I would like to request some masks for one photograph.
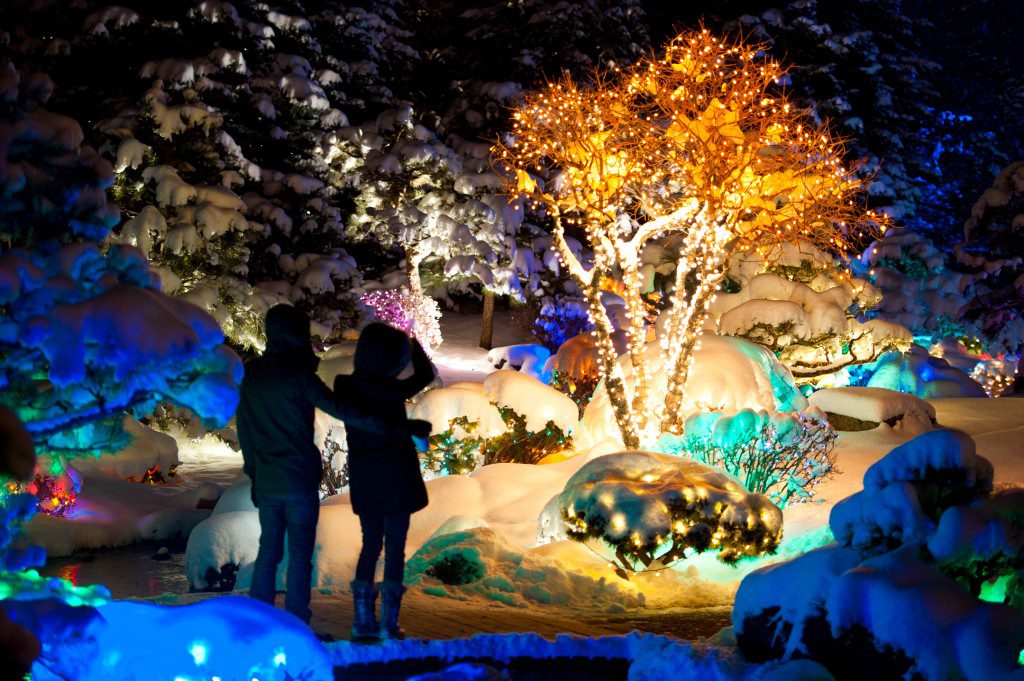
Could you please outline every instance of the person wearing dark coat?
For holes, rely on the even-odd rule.
[[[367,414],[347,400],[337,398],[315,373],[319,362],[312,348],[309,318],[303,313],[290,305],[276,305],[266,315],[266,352],[246,364],[236,416],[237,430],[244,461],[243,470],[252,482],[252,499],[258,509],[261,529],[258,553],[254,566],[250,597],[272,604],[275,594],[277,566],[283,557],[285,531],[288,537],[286,609],[307,623],[312,615],[309,608],[313,554],[319,510],[319,489],[322,476],[322,459],[314,439],[314,415],[317,408],[366,433],[389,434],[404,432],[409,437],[405,418],[388,418],[383,414]]]
[[[404,580],[405,544],[411,515],[427,506],[428,497],[421,473],[417,448],[409,432],[424,440],[429,434],[429,423],[412,421],[410,427],[382,435],[359,424],[347,425],[349,481],[353,511],[360,517],[362,544],[352,588],[355,606],[354,640],[373,638],[402,638],[398,622]],[[420,344],[402,332],[384,324],[369,324],[361,333],[355,351],[353,374],[337,376],[334,386],[335,393],[373,413],[392,418],[405,419],[405,403],[435,380],[433,366]],[[385,556],[380,623],[375,622],[376,591],[374,584],[375,570],[383,548]],[[411,359],[413,372],[408,378],[397,378]]]

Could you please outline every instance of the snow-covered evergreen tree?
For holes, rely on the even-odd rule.
[[[49,110],[45,106],[53,91],[54,83],[43,73],[19,74],[12,61],[0,61],[0,181],[4,189],[0,196],[0,240],[9,244],[27,245],[71,235],[89,239],[102,238],[117,221],[119,211],[108,203],[105,191],[114,179],[110,163],[99,157],[92,147],[83,144],[83,131],[77,121]]]
[[[787,80],[795,100],[809,107],[816,121],[829,120],[847,140],[848,158],[866,161],[860,172],[873,177],[868,198],[873,206],[898,217],[913,214],[921,194],[921,178],[929,175],[929,146],[925,141],[927,122],[932,120],[934,96],[931,80],[936,66],[922,56],[921,40],[915,25],[898,0],[856,0],[852,2],[828,2],[820,0],[781,3],[776,0],[731,0],[716,4],[708,17],[693,17],[770,43],[774,56],[792,64]]]
[[[165,277],[167,287],[200,304],[216,316],[237,346],[261,346],[260,319],[268,304],[285,299],[312,312],[315,335],[331,341],[359,318],[358,300],[351,290],[361,279],[353,260],[344,249],[342,207],[326,179],[324,136],[349,122],[341,107],[351,112],[390,104],[394,95],[383,79],[406,71],[416,56],[397,27],[399,4],[387,0],[350,6],[327,2],[194,2],[185,0],[121,7],[86,1],[69,8],[49,0],[16,3],[8,16],[20,27],[12,48],[50,67],[72,85],[61,102],[90,122],[85,132],[118,167],[121,174],[115,193],[127,212],[117,238],[145,246]],[[173,197],[156,193],[177,186]]]
[[[386,249],[398,251],[404,260],[408,285],[414,295],[424,294],[422,267],[435,262],[443,272],[442,279],[475,278],[486,288],[499,293],[519,294],[521,284],[513,267],[515,244],[513,236],[522,220],[522,207],[499,192],[499,180],[489,167],[489,149],[484,145],[461,142],[458,151],[443,144],[433,132],[416,119],[411,107],[386,111],[367,124],[340,129],[335,137],[330,159],[337,170],[337,183],[354,191],[356,209],[349,222],[349,234],[356,239],[369,239]]]
[[[1024,162],[1016,162],[1007,166],[977,200],[964,227],[965,241],[955,251],[956,266],[973,274],[976,280],[971,301],[962,309],[962,317],[977,326],[991,353],[1024,353]]]

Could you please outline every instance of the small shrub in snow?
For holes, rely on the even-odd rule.
[[[572,448],[572,437],[568,435],[552,421],[548,421],[540,430],[529,430],[527,418],[509,407],[498,407],[499,412],[506,425],[506,431],[488,438],[479,435],[479,423],[464,416],[456,417],[449,422],[449,428],[430,437],[430,447],[427,452],[421,453],[421,464],[425,470],[438,476],[466,474],[483,465],[502,463],[536,464],[545,457]]]
[[[580,418],[582,418],[586,408],[593,396],[601,379],[599,375],[592,375],[575,378],[563,372],[556,370],[552,372],[550,385],[572,399],[578,406]]]
[[[468,416],[460,416],[451,420],[449,428],[439,433],[432,434],[429,439],[429,447],[427,451],[420,454],[421,465],[424,470],[436,476],[468,474],[482,465],[481,447],[482,439],[476,435],[478,422],[470,422]]]
[[[418,339],[426,350],[432,350],[442,343],[439,321],[442,313],[436,301],[424,295],[419,295],[404,289],[381,289],[362,294],[362,302],[372,309],[377,319]]]
[[[662,436],[661,443],[664,451],[686,455],[695,460],[725,471],[739,480],[748,491],[767,495],[776,504],[783,507],[790,503],[811,500],[812,488],[834,474],[836,433],[821,413],[814,410],[796,413],[772,413],[747,409],[731,415],[714,412],[690,416],[684,424],[685,432],[682,437]]]
[[[436,578],[444,584],[453,585],[459,585],[470,584],[483,578],[485,573],[484,567],[479,560],[475,560],[464,553],[458,552],[445,554],[430,564],[423,574]]]
[[[552,352],[556,352],[563,343],[581,333],[592,330],[594,326],[590,320],[584,302],[565,298],[545,304],[542,308],[532,327],[533,334],[541,344],[548,348]]]
[[[782,513],[766,496],[749,492],[733,479],[702,463],[665,454],[636,451],[626,451],[593,459],[570,478],[558,500],[569,538],[581,542],[599,540],[611,549],[619,574],[665,567],[696,553],[715,549],[721,562],[732,563],[745,556],[757,556],[773,552],[781,539]]]

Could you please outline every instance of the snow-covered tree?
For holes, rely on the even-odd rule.
[[[442,279],[474,278],[490,291],[519,295],[521,286],[513,264],[516,245],[513,237],[522,220],[522,207],[499,192],[499,180],[489,167],[487,146],[460,141],[457,150],[444,145],[433,132],[416,120],[411,107],[382,112],[373,122],[341,129],[334,135],[330,158],[337,171],[337,182],[354,192],[356,209],[349,222],[349,234],[356,239],[367,239],[386,249],[402,253],[408,285],[414,297],[425,294],[421,267],[434,262],[443,271]]]
[[[956,250],[956,266],[975,275],[975,281],[970,302],[962,309],[962,316],[979,329],[991,352],[1018,354],[1024,351],[1024,162],[1015,162],[1006,167],[976,202],[964,226],[965,240]]]
[[[105,191],[114,179],[110,163],[101,158],[92,147],[84,144],[83,128],[73,119],[49,110],[45,106],[54,89],[53,81],[43,73],[21,74],[10,60],[0,60],[0,178],[4,191],[0,196],[0,240],[9,244],[32,244],[69,235],[87,239],[102,238],[118,220],[118,210],[108,203]]]
[[[522,89],[537,87],[545,77],[557,77],[565,71],[583,79],[612,64],[626,65],[641,57],[649,45],[643,5],[635,0],[620,1],[598,0],[565,0],[555,3],[538,0],[496,4],[477,0],[444,0],[440,2],[421,2],[410,23],[414,42],[424,56],[416,73],[417,104],[426,111],[432,111],[440,121],[439,132],[487,141],[507,126],[509,106],[515,103]]]
[[[883,298],[879,290],[865,280],[849,276],[828,254],[809,244],[784,243],[766,250],[763,256],[744,252],[730,257],[727,264],[727,276],[730,285],[740,286],[736,293],[720,293],[711,307],[710,316],[718,333],[740,337],[767,347],[790,369],[798,383],[810,383],[848,367],[876,361],[888,350],[908,350],[912,341],[912,335],[899,324],[881,319],[862,321],[864,315],[879,305]]]
[[[783,242],[804,240],[842,251],[850,235],[874,223],[874,217],[857,206],[855,198],[862,184],[841,165],[842,150],[826,129],[801,114],[775,86],[783,71],[776,62],[762,59],[756,46],[720,40],[704,30],[676,37],[662,56],[620,73],[610,74],[588,89],[568,79],[531,94],[515,113],[513,136],[496,151],[510,190],[546,207],[555,221],[555,244],[567,269],[585,294],[599,343],[601,371],[626,446],[636,447],[641,439],[680,429],[687,374],[714,296],[725,276],[726,251],[763,254],[768,247]],[[656,380],[668,382],[661,413],[650,413],[647,397],[651,379],[646,367],[646,324],[640,254],[647,242],[670,232],[680,235],[672,298],[660,336],[668,370]],[[620,280],[626,305],[628,353],[634,376],[632,401],[627,400],[612,340],[613,325],[602,302],[602,284],[609,276]],[[589,267],[571,252],[565,239],[566,228],[582,229],[595,255]]]
[[[4,10],[19,31],[10,44],[24,58],[47,64],[66,86],[60,104],[87,120],[86,137],[122,170],[114,192],[127,213],[117,238],[148,248],[169,288],[212,312],[236,345],[259,348],[262,343],[261,316],[268,305],[285,299],[311,312],[316,336],[332,341],[359,318],[359,302],[351,290],[360,280],[354,261],[345,251],[341,207],[328,181],[323,142],[328,133],[348,123],[339,106],[351,111],[390,104],[394,96],[385,81],[392,74],[405,74],[416,55],[402,40],[395,3],[384,1],[343,7],[332,3],[187,2],[183,1],[122,7],[89,0],[73,6],[41,0],[13,4]],[[199,196],[158,202],[155,189],[175,183],[174,175]]]
[[[897,447],[866,470],[863,489],[834,505],[829,524],[836,542],[750,573],[739,586],[732,616],[739,647],[748,659],[760,661],[808,658],[825,666],[831,673],[858,678],[881,674],[888,678],[963,678],[971,681],[1013,675],[1019,668],[1018,656],[1024,624],[1020,576],[1024,500],[1019,489],[993,490],[993,464],[976,453],[975,443],[964,433],[938,428]],[[979,641],[984,641],[984,655],[958,653],[979,649]],[[924,616],[939,609],[947,616],[940,618]]]

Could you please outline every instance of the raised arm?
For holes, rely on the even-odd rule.
[[[411,360],[413,368],[413,375],[398,381],[404,399],[409,400],[433,382],[435,376],[433,366],[418,340],[411,339]]]

